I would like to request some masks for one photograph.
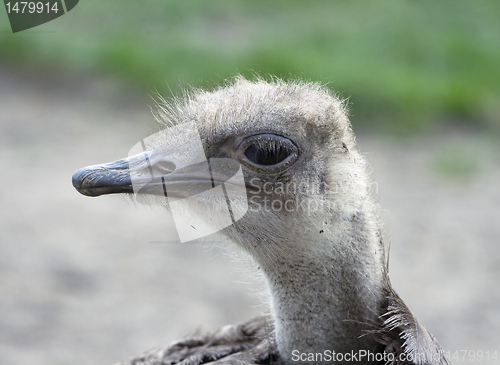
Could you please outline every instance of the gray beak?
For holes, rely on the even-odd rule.
[[[122,159],[110,163],[85,167],[80,169],[73,174],[72,179],[72,184],[81,194],[94,197],[107,194],[122,193],[133,193],[133,188],[129,169],[130,163],[130,159]]]
[[[166,200],[174,220],[180,241],[185,242],[209,235],[231,225],[243,217],[248,210],[248,197],[242,168],[238,161],[228,158],[207,158],[195,123],[184,123],[177,126],[163,130],[139,142],[129,152],[130,157],[106,164],[89,166],[76,171],[72,178],[73,186],[82,194],[88,196],[98,196],[108,194],[127,193],[136,195],[137,202],[158,203],[163,204]],[[138,196],[158,196],[164,199],[144,199]]]
[[[85,167],[75,172],[72,178],[73,186],[82,194],[88,196],[98,196],[107,194],[126,193],[144,194],[162,196],[173,198],[184,198],[199,194],[228,181],[241,169],[239,163],[230,159],[212,159],[184,166],[178,167],[175,161],[150,152],[144,152],[128,158],[104,164]],[[225,185],[225,189],[239,188],[230,183]]]

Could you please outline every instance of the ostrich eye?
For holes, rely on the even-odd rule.
[[[273,170],[277,168],[281,169],[287,167],[296,160],[298,154],[298,150],[295,144],[288,139],[283,137],[271,134],[263,134],[252,136],[246,139],[241,147],[243,154],[244,152],[243,162],[244,162],[251,167],[268,170]]]
[[[277,164],[281,162],[287,158],[290,154],[290,152],[284,148],[281,148],[281,146],[272,146],[275,148],[261,148],[261,146],[251,145],[246,149],[245,154],[248,160],[258,165],[266,165],[268,166]]]

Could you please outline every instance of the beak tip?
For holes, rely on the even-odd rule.
[[[85,168],[84,168],[77,170],[72,176],[72,184],[78,191],[81,187],[84,173]]]
[[[85,189],[84,182],[85,178],[89,175],[90,170],[87,166],[76,171],[72,176],[72,184],[75,189],[80,193],[83,195],[88,196],[98,196],[94,194],[92,194],[86,187]]]
[[[96,197],[102,195],[118,193],[128,193],[133,192],[128,167],[128,163],[124,160],[119,160],[114,162],[106,164],[89,166],[80,169],[75,172],[72,177],[72,184],[78,192],[85,196]]]

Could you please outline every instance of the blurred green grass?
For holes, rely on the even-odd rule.
[[[62,70],[111,73],[124,78],[140,92],[149,93],[154,89],[166,96],[184,85],[211,87],[239,73],[249,78],[255,74],[306,79],[327,82],[328,86],[350,100],[354,126],[375,128],[396,133],[412,133],[448,123],[458,123],[498,130],[500,126],[500,3],[496,0],[380,0],[338,1],[260,0],[246,1],[224,0],[189,0],[106,1],[86,0],[66,15],[34,29],[12,34],[7,21],[6,12],[0,11],[0,59],[2,63],[28,68],[40,72],[47,70]]]

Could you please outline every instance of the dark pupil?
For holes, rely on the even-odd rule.
[[[282,148],[268,150],[264,150],[255,145],[250,145],[245,152],[246,157],[252,162],[259,165],[273,165],[278,163],[286,159],[290,155],[286,149]]]

